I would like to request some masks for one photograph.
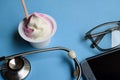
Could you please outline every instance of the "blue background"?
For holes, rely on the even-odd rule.
[[[47,14],[51,16],[56,20],[57,24],[57,31],[53,38],[51,42],[47,47],[63,46],[73,50],[76,51],[77,57],[79,61],[79,63],[86,58],[100,53],[98,50],[89,48],[90,42],[84,40],[84,36],[87,31],[91,29],[95,26],[102,23],[110,21],[115,21],[120,20],[120,0],[25,0],[29,13],[30,14],[34,12],[38,12]],[[21,2],[21,0],[0,0],[0,56],[7,56],[12,54],[16,54],[22,52],[33,50],[35,50],[35,48],[31,47],[29,43],[23,40],[19,35],[17,31],[19,22],[22,21],[22,20],[25,16]],[[61,51],[54,51],[52,52],[46,52],[42,54],[38,54],[30,55],[26,57],[30,61],[32,68],[30,75],[25,79],[27,80],[74,80],[73,75],[72,77],[73,67],[73,62],[65,53],[67,52]],[[0,80],[4,80],[3,79],[0,75]]]

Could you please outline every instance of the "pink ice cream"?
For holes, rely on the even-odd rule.
[[[40,13],[36,13],[36,12],[32,14],[27,21],[27,22],[24,27],[24,32],[26,36],[32,39],[37,40],[46,38],[51,34],[53,30],[53,26],[51,20],[45,15]]]

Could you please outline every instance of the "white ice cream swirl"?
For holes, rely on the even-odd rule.
[[[52,27],[50,21],[46,19],[44,15],[41,15],[41,16],[35,13],[36,14],[32,15],[28,24],[27,27],[33,31],[29,34],[29,35],[31,39],[36,39],[34,40],[39,39],[43,39],[47,37],[51,34],[52,30]]]

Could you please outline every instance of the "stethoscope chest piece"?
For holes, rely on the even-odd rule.
[[[21,80],[27,77],[27,76],[30,72],[31,68],[31,66],[29,62],[26,58],[22,57],[16,57],[16,58],[8,60],[4,63],[4,69],[2,69],[1,73],[3,77],[7,80]]]

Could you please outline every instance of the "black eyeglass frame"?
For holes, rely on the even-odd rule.
[[[112,48],[106,49],[104,49],[98,46],[99,43],[104,36],[105,34],[110,33],[115,30],[120,30],[120,21],[114,21],[110,22],[107,22],[99,25],[88,31],[85,35],[85,39],[90,39],[91,43],[92,41],[91,48],[92,48],[96,47],[98,50],[103,51],[112,50],[118,48],[119,48],[120,45],[116,46]],[[102,32],[97,33],[93,34],[90,33],[95,30],[95,29],[103,26],[103,25],[107,25],[108,24],[115,24],[119,25],[119,26],[111,28],[108,29]],[[93,38],[93,37],[97,37],[96,40],[96,42]]]

